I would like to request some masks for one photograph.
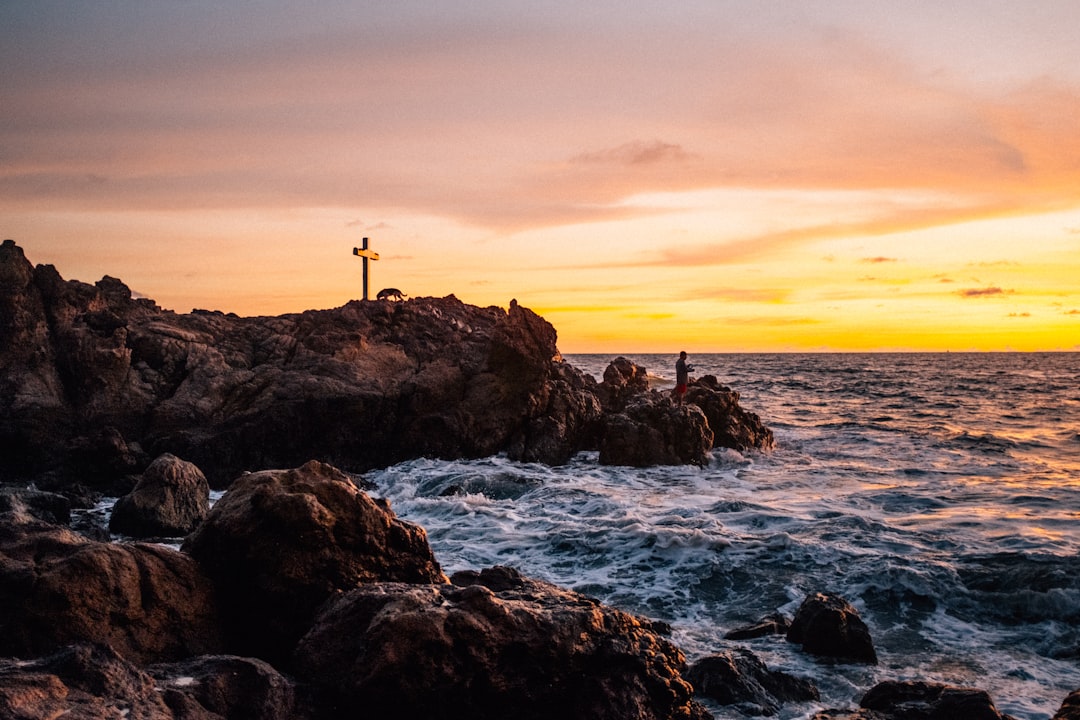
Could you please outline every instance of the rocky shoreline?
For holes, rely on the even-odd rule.
[[[811,707],[818,695],[811,681],[771,671],[744,646],[755,637],[777,633],[829,662],[876,663],[870,632],[843,598],[819,594],[808,597],[793,619],[774,617],[728,634],[732,644],[691,664],[668,638],[670,628],[502,566],[444,575],[422,528],[397,518],[387,502],[366,495],[361,473],[414,457],[461,458],[504,454],[513,459],[559,465],[582,450],[598,450],[600,462],[620,465],[705,464],[713,447],[767,451],[774,439],[758,417],[740,407],[738,394],[709,376],[694,381],[681,407],[648,386],[644,368],[615,358],[599,383],[560,360],[552,325],[514,301],[508,309],[470,307],[452,297],[350,303],[338,309],[247,319],[215,312],[171,313],[109,276],[92,285],[63,279],[52,266],[32,266],[13,240],[0,247],[0,715],[13,718],[324,719],[386,714],[423,718],[709,718],[707,706],[730,707],[744,715],[770,715],[789,702]],[[820,710],[817,720],[1002,716],[984,691],[920,683],[883,683],[867,691],[856,710]],[[103,494],[119,497],[109,525],[126,536],[183,538],[180,551],[152,541],[109,542],[105,530],[71,526],[72,509],[89,507]],[[1054,718],[1080,718],[1080,694],[1073,693]],[[226,490],[211,509],[210,487]]]

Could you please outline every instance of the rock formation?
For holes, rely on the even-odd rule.
[[[733,705],[746,715],[775,715],[782,705],[791,702],[806,702],[819,699],[820,695],[816,687],[807,680],[797,678],[782,672],[769,670],[763,662],[752,653],[744,649],[734,649],[708,656],[694,663],[686,676],[698,696],[707,697],[723,705]]]
[[[787,632],[788,641],[801,644],[806,652],[817,655],[866,664],[877,664],[877,658],[869,631],[855,609],[844,599],[834,595],[823,593],[814,593],[807,597],[800,606]]]
[[[985,691],[971,688],[959,688],[936,683],[887,681],[877,685],[865,694],[860,702],[861,710],[853,712],[843,711],[823,711],[814,715],[812,720],[935,720],[939,718],[962,718],[966,720],[1012,720],[1010,716],[1001,714],[996,708],[989,694]]]
[[[132,662],[163,662],[209,652],[218,652],[223,648],[218,608],[212,584],[191,557],[163,546],[147,544],[118,544],[94,542],[74,532],[18,513],[0,513],[0,656],[32,657],[56,651],[72,643],[106,643]]]
[[[194,534],[185,539],[182,549],[196,559],[216,586],[233,650],[283,663],[308,627],[317,608],[336,592],[348,590],[363,582],[397,581],[411,583],[443,583],[447,582],[429,547],[424,529],[396,518],[385,501],[373,501],[336,468],[314,461],[294,470],[253,472],[237,479]]]
[[[110,521],[111,532],[134,537],[175,537],[187,535],[201,523],[210,510],[208,481],[198,467],[167,453],[155,460],[142,475],[132,492],[118,499],[114,507]]]
[[[160,309],[151,299],[136,298],[122,281],[106,276],[94,284],[64,280],[52,265],[32,266],[16,243],[6,240],[0,250],[0,477],[34,479],[42,489],[93,488],[111,495],[125,495],[152,458],[168,452],[200,467],[213,487],[221,487],[242,471],[299,465],[314,457],[357,472],[415,457],[483,457],[505,451],[512,459],[560,464],[579,451],[607,446],[604,462],[641,464],[701,462],[715,442],[739,448],[771,446],[771,434],[737,405],[737,395],[717,385],[696,387],[688,395],[705,419],[659,407],[664,395],[648,391],[644,370],[622,360],[601,384],[560,360],[554,327],[512,300],[508,309],[471,307],[453,298],[415,298],[397,303],[354,301],[335,309],[249,319],[206,310],[180,314]],[[650,452],[627,458],[619,449],[647,439]]]
[[[708,714],[691,699],[692,688],[679,674],[686,668],[682,653],[648,623],[568,590],[524,577],[504,567],[453,577],[454,585],[369,584],[334,599],[321,611],[312,629],[301,642],[297,654],[297,674],[339,696],[339,708],[349,713],[424,718],[541,719],[707,718]]]

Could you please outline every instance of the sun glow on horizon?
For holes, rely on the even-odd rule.
[[[0,61],[10,70],[0,134],[0,236],[16,240],[32,262],[53,264],[64,277],[92,283],[107,273],[178,313],[198,307],[258,316],[334,307],[360,296],[360,264],[349,252],[366,235],[382,258],[371,267],[371,291],[396,286],[412,297],[455,295],[467,303],[506,307],[513,298],[553,322],[562,352],[889,350],[1080,350],[1080,68],[1073,60],[1080,5],[1049,0],[1017,24],[1012,10],[964,5],[914,9],[873,1],[761,6],[709,3],[677,8],[642,3],[596,8],[487,2],[457,7],[405,2],[375,8],[333,2],[304,10],[273,0],[255,14],[246,8],[199,3],[163,9],[122,0],[116,5],[63,8],[15,3],[0,5]]]

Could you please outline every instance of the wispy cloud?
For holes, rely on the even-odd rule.
[[[966,298],[974,298],[991,297],[1011,294],[1013,291],[994,286],[989,286],[991,287],[966,289],[957,291],[957,294]]]

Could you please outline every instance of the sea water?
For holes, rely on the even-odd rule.
[[[746,354],[690,356],[695,376],[710,374],[742,395],[740,403],[774,431],[777,445],[771,452],[715,450],[707,467],[601,467],[596,453],[583,453],[562,467],[510,462],[501,456],[471,461],[415,460],[365,475],[400,516],[425,527],[437,558],[447,572],[499,564],[580,591],[621,609],[672,624],[674,642],[693,660],[735,645],[748,648],[774,669],[812,679],[822,692],[821,702],[785,706],[779,718],[806,718],[819,708],[853,708],[866,689],[883,680],[925,680],[986,689],[1002,712],[1030,720],[1051,718],[1067,694],[1080,686],[1080,355],[1074,353],[941,354]],[[869,627],[880,661],[877,667],[818,661],[780,636],[732,643],[723,634],[779,610],[790,618],[808,593],[834,592],[853,604]],[[675,355],[627,356],[647,368],[657,389],[672,387]],[[612,356],[573,355],[565,360],[599,379]],[[736,710],[707,704],[717,718],[742,718]]]

